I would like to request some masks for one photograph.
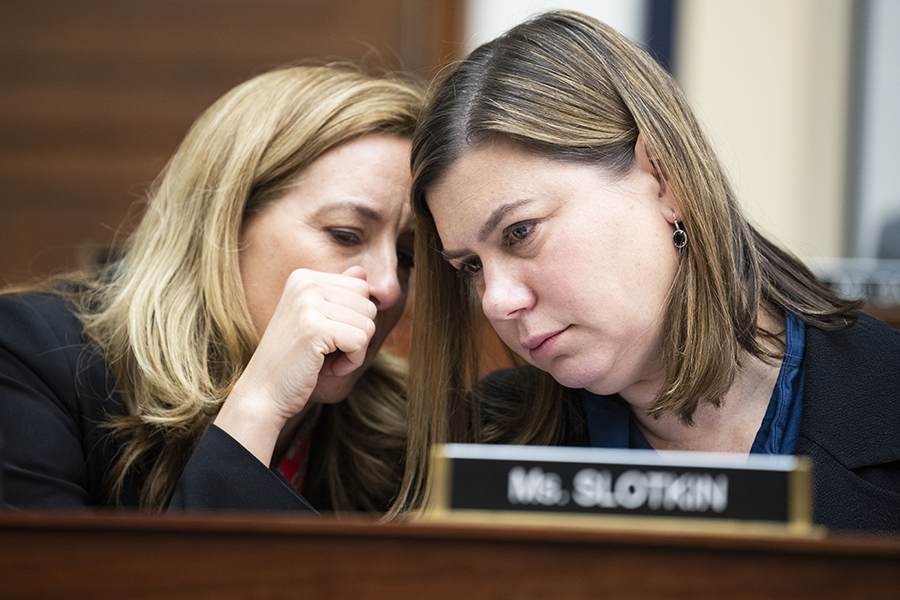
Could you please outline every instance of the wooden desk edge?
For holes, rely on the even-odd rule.
[[[900,559],[900,536],[885,536],[872,534],[830,533],[821,538],[806,537],[725,535],[704,533],[666,532],[605,528],[536,526],[408,521],[382,522],[374,518],[362,516],[344,517],[266,513],[235,513],[191,512],[163,515],[130,512],[84,511],[0,511],[0,538],[4,531],[80,531],[180,533],[237,534],[283,536],[372,538],[469,540],[622,545],[627,546],[670,546],[810,554],[883,557]]]

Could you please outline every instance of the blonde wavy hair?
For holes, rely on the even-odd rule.
[[[110,475],[109,488],[112,501],[119,501],[127,474],[136,475],[141,483],[140,506],[158,510],[167,506],[185,464],[260,342],[245,302],[238,260],[238,236],[244,219],[278,198],[296,175],[330,149],[364,134],[385,133],[411,138],[423,99],[418,85],[398,77],[365,73],[357,66],[332,64],[284,67],[253,78],[225,94],[198,119],[149,191],[146,214],[124,245],[122,256],[97,274],[69,277],[78,283],[73,293],[87,335],[101,348],[128,413],[110,424],[114,433],[128,440]],[[311,456],[310,477],[334,510],[384,511],[397,491],[405,437],[405,362],[381,353],[344,402],[323,407],[321,444]]]
[[[763,237],[743,215],[722,166],[673,78],[639,47],[607,25],[574,11],[550,12],[515,27],[502,36],[477,48],[431,92],[413,141],[413,209],[417,219],[417,295],[410,360],[409,450],[402,493],[394,513],[427,502],[429,450],[433,443],[484,441],[521,444],[558,444],[573,413],[572,394],[543,372],[532,376],[507,398],[483,398],[478,391],[477,297],[441,256],[441,241],[427,205],[427,194],[466,151],[499,138],[548,159],[598,166],[614,176],[627,174],[635,162],[634,147],[640,134],[650,158],[678,205],[690,242],[682,252],[665,313],[663,339],[667,377],[651,409],[654,415],[676,415],[688,423],[699,402],[718,403],[734,381],[742,351],[769,361],[776,358],[760,340],[778,335],[757,329],[760,306],[789,311],[816,327],[838,328],[853,322],[855,305],[840,300],[798,260]]]

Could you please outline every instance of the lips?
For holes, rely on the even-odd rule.
[[[537,359],[551,353],[553,344],[559,335],[566,330],[566,328],[559,330],[536,336],[531,337],[522,345],[530,354],[533,358]]]
[[[558,331],[553,332],[539,336],[532,337],[524,343],[522,345],[525,349],[530,351],[540,346],[543,342],[560,332]]]

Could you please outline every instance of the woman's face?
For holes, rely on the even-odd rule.
[[[344,144],[324,154],[298,175],[287,193],[244,222],[241,233],[240,266],[246,299],[252,320],[261,337],[277,307],[289,275],[298,268],[339,274],[356,265],[365,269],[371,299],[378,309],[375,320],[376,332],[369,343],[364,365],[345,377],[320,375],[311,401],[334,402],[342,400],[368,366],[403,312],[413,265],[414,232],[409,203],[411,141],[390,135],[367,135]]]
[[[550,160],[526,153],[504,142],[484,144],[464,154],[426,197],[441,239],[444,257],[475,285],[485,314],[503,341],[526,361],[550,373],[562,385],[603,394],[621,393],[627,400],[641,392],[654,394],[664,377],[664,367],[660,359],[660,338],[665,303],[677,266],[677,252],[672,241],[674,203],[660,185],[639,141],[636,147],[636,164],[625,177],[614,177],[594,166]]]

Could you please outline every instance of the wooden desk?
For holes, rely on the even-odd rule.
[[[900,597],[900,538],[829,537],[821,540],[647,533],[617,531],[430,524],[382,525],[364,521],[346,522],[310,518],[231,515],[170,517],[110,514],[46,514],[0,513],[0,598],[168,598],[203,598],[420,599],[641,598],[739,599],[780,598],[850,599]]]

